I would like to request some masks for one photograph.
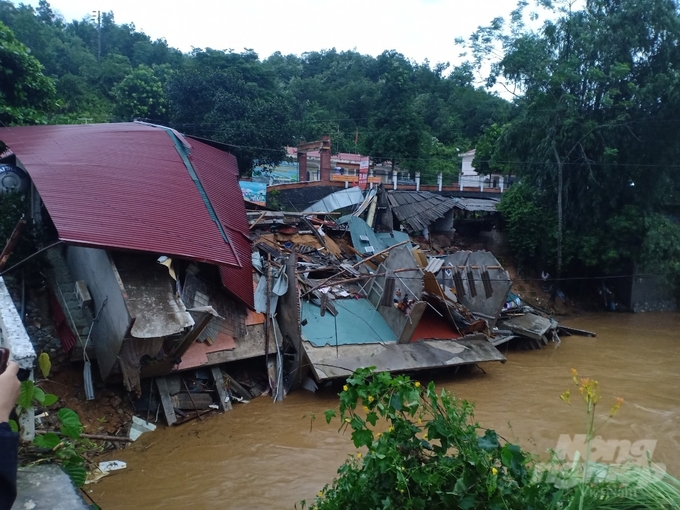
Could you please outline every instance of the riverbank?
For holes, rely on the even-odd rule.
[[[314,394],[303,391],[291,393],[284,402],[275,404],[265,397],[237,406],[233,411],[202,422],[195,421],[175,429],[161,429],[143,436],[129,448],[109,457],[127,461],[128,468],[87,487],[88,494],[104,509],[163,508],[289,508],[302,499],[311,498],[327,483],[331,482],[339,466],[354,450],[349,437],[337,434],[337,424],[325,425],[322,412],[337,405],[337,395],[331,390]],[[434,382],[477,404],[476,420],[535,453],[555,447],[561,434],[582,434],[586,423],[581,408],[567,406],[558,396],[570,385],[570,368],[577,368],[581,374],[599,379],[604,401],[621,396],[626,400],[618,414],[600,431],[603,439],[635,442],[642,439],[657,441],[652,460],[665,464],[670,474],[680,475],[680,439],[675,426],[680,418],[680,375],[677,371],[677,352],[680,314],[589,314],[567,320],[566,325],[597,331],[598,338],[568,337],[557,347],[549,346],[540,351],[508,352],[506,365],[487,365],[485,374],[479,371],[457,376],[437,375]],[[310,431],[311,415],[317,416]]]

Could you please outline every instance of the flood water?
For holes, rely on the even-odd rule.
[[[577,434],[585,432],[585,414],[579,400],[574,398],[571,408],[558,397],[571,383],[570,368],[600,381],[602,397],[601,412],[605,418],[611,403],[619,396],[626,399],[619,413],[598,432],[606,440],[657,440],[652,459],[665,465],[670,473],[680,478],[680,314],[594,314],[564,321],[565,325],[597,332],[597,338],[565,337],[557,349],[552,344],[540,351],[508,352],[506,364],[483,364],[483,370],[464,376],[437,376],[435,383],[476,404],[476,418],[482,426],[496,429],[500,434],[537,454],[555,446],[561,434]],[[133,446],[110,457],[127,462],[127,468],[86,487],[89,495],[104,510],[123,509],[236,508],[291,508],[302,499],[311,499],[332,478],[347,455],[355,452],[348,435],[337,434],[337,421],[326,426],[322,411],[336,406],[337,396],[332,390],[315,394],[303,390],[291,393],[284,402],[275,404],[266,396],[245,404],[236,404],[232,412],[143,435]],[[315,413],[317,417],[310,432],[310,416]]]

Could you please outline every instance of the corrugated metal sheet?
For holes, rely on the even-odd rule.
[[[332,193],[307,208],[302,212],[332,212],[347,207],[358,204],[364,201],[363,191],[357,187],[353,187]]]
[[[407,230],[411,233],[417,233],[421,232],[432,223],[443,216],[454,207],[455,203],[453,199],[445,197],[432,193],[424,191],[390,191],[388,194],[388,199],[394,213]]]
[[[431,258],[428,260],[428,264],[424,270],[425,272],[429,272],[436,275],[440,270],[443,265],[444,265],[445,259],[435,258]]]
[[[191,140],[192,148],[189,156],[198,176],[204,187],[218,219],[226,232],[230,241],[238,262],[238,267],[225,265],[220,265],[220,275],[224,286],[236,296],[250,306],[254,306],[250,234],[250,230],[240,187],[238,182],[239,174],[236,158],[231,154],[221,151],[197,141]]]
[[[499,202],[498,200],[494,199],[461,198],[454,198],[456,208],[463,210],[474,212],[496,212],[496,208]]]
[[[170,135],[165,129],[137,123],[37,126],[0,128],[0,137],[26,168],[41,196],[62,240],[77,244],[107,248],[143,251],[175,256],[220,265],[222,272],[226,268],[234,269],[223,280],[225,287],[252,306],[252,283],[248,258],[243,256],[248,228],[243,202],[234,172],[236,161],[233,156],[194,140],[181,142],[190,147],[190,159],[221,223],[225,226],[229,243],[225,242]],[[246,273],[249,292],[245,291]]]

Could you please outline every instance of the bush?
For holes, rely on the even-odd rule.
[[[341,430],[351,428],[354,446],[367,449],[366,453],[360,453],[340,467],[338,478],[321,492],[313,507],[320,510],[393,508],[406,509],[480,509],[539,508],[531,502],[543,501],[554,488],[531,483],[530,457],[517,446],[504,441],[492,430],[481,429],[473,420],[473,405],[457,398],[445,390],[437,393],[433,382],[426,388],[404,376],[393,377],[387,373],[374,374],[372,368],[357,370],[347,381],[340,396],[340,410]],[[335,411],[326,411],[326,418],[329,423],[335,415]],[[364,413],[356,413],[361,401]]]
[[[539,463],[519,447],[504,440],[494,430],[484,429],[474,422],[473,405],[442,389],[438,394],[432,382],[426,388],[404,376],[393,377],[388,373],[374,373],[374,367],[359,369],[349,378],[340,395],[339,417],[341,421],[340,432],[351,428],[353,444],[362,450],[339,468],[337,478],[320,492],[311,508],[321,510],[404,509],[518,510],[651,509],[680,509],[680,482],[651,464],[609,466],[590,461],[586,453],[584,462],[566,462],[553,451],[549,462]],[[585,403],[588,420],[586,451],[590,451],[595,429],[595,409],[600,398],[598,382],[588,378],[579,379],[576,371],[572,369],[572,379]],[[617,399],[610,411],[610,418],[618,411],[624,399]],[[329,423],[337,414],[333,409],[325,412]],[[559,397],[569,403],[571,393],[567,391]],[[356,412],[361,403],[362,412]]]

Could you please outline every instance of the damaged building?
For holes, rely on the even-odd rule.
[[[253,277],[249,228],[238,184],[238,171],[235,156],[163,127],[139,123],[120,124],[22,127],[2,130],[2,137],[9,149],[3,162],[16,166],[27,178],[26,195],[31,204],[32,220],[39,223],[55,243],[47,250],[52,310],[64,350],[88,361],[95,357],[103,381],[122,381],[130,392],[141,394],[140,379],[264,355],[264,316],[254,312]]]
[[[14,167],[31,210],[30,220],[41,224],[47,236],[45,247],[51,310],[64,351],[84,363],[86,398],[94,398],[89,367],[95,358],[102,381],[121,382],[137,398],[136,411],[151,414],[162,409],[169,425],[214,409],[229,410],[232,401],[269,393],[276,401],[297,387],[312,389],[331,380],[346,377],[359,367],[375,366],[378,371],[403,372],[476,366],[481,363],[506,361],[497,347],[519,338],[540,342],[559,340],[557,324],[510,299],[511,280],[496,258],[487,251],[435,250],[432,242],[421,243],[423,234],[454,238],[456,211],[496,207],[459,201],[432,193],[349,188],[322,198],[303,212],[270,211],[261,207],[247,213],[239,187],[236,158],[216,145],[187,136],[165,127],[136,122],[119,124],[22,127],[2,130],[0,136],[9,148],[2,161]],[[262,383],[232,377],[231,367],[256,360]]]

